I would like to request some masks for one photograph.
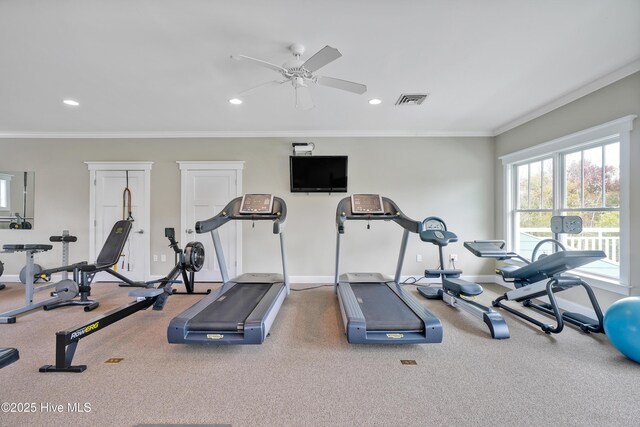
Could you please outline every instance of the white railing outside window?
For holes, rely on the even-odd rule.
[[[580,235],[567,235],[564,237],[568,250],[603,250],[607,256],[607,260],[616,264],[620,264],[620,230],[612,228],[584,228]],[[550,228],[521,228],[520,232],[542,239],[551,237]]]

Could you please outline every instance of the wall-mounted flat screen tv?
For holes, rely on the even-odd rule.
[[[347,182],[348,160],[348,156],[290,156],[290,178],[291,192],[347,192]]]

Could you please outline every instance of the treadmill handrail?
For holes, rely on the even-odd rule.
[[[405,215],[395,203],[390,198],[382,197],[383,207],[384,214],[353,214],[351,207],[351,197],[345,197],[338,203],[336,214],[336,222],[338,229],[338,233],[344,234],[344,223],[348,220],[363,220],[367,221],[378,220],[394,221],[402,227],[407,230],[414,233],[419,233],[422,229],[422,222],[414,220]]]
[[[204,233],[213,231],[232,220],[245,220],[258,221],[269,220],[273,221],[273,234],[280,234],[283,230],[287,214],[287,210],[286,205],[281,198],[274,196],[273,205],[273,211],[276,213],[268,214],[244,214],[240,212],[242,197],[238,197],[229,202],[222,211],[213,217],[206,220],[197,221],[195,225],[195,229],[197,233]]]
[[[340,245],[341,235],[344,234],[344,222],[348,220],[391,220],[395,222],[404,229],[394,279],[395,282],[399,282],[409,237],[409,233],[420,233],[423,229],[423,223],[412,219],[403,214],[399,207],[390,199],[385,197],[381,197],[383,205],[383,214],[353,214],[351,207],[351,197],[345,197],[338,204],[336,214],[337,233],[336,234],[336,251],[335,266],[334,289],[337,293],[340,273]]]

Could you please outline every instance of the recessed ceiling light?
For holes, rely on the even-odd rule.
[[[229,103],[236,105],[238,105],[242,104],[243,101],[241,99],[235,98],[231,98],[233,99],[229,99]]]
[[[373,105],[377,105],[381,104],[382,101],[380,99],[374,98],[369,100],[369,104]]]
[[[66,105],[75,107],[80,105],[78,101],[71,99],[64,99],[62,102]]]

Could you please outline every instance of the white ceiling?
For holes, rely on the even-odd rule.
[[[67,1],[1,0],[0,5],[0,136],[280,136],[461,135],[494,135],[640,69],[640,0],[399,0],[226,0],[87,0]],[[292,58],[287,47],[294,42],[306,45],[306,59],[327,44],[339,49],[343,56],[320,70],[320,74],[366,84],[369,89],[363,96],[322,86],[311,87],[316,108],[307,111],[295,109],[293,87],[286,85],[255,91],[240,107],[229,104],[227,100],[242,90],[279,77],[274,71],[230,59],[230,55],[243,54],[280,65]],[[400,93],[430,93],[423,106],[394,106]],[[74,109],[61,104],[62,99],[74,98],[82,104]],[[367,101],[374,97],[384,100],[380,106],[370,106]]]

